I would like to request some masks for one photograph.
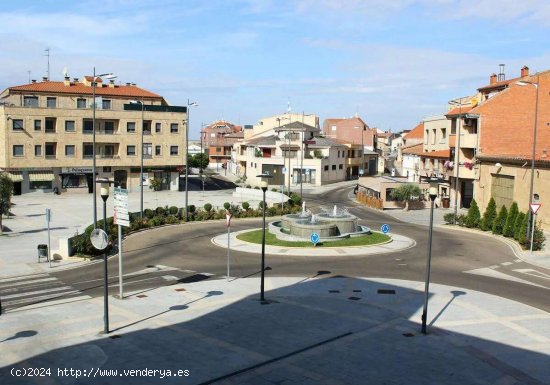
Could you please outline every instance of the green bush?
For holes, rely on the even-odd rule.
[[[174,224],[179,223],[179,222],[178,218],[174,215],[169,215],[164,218],[164,222],[167,224]]]
[[[231,206],[232,205],[228,202],[225,202],[223,205],[223,206],[225,210],[229,210]]]
[[[165,215],[165,213],[166,211],[164,207],[157,207],[155,211],[157,216],[161,216]]]
[[[169,214],[172,215],[177,215],[179,210],[177,206],[171,206],[169,209]]]
[[[525,220],[526,214],[520,211],[516,217],[516,219],[514,225],[514,239],[519,242],[521,243],[520,241],[520,237],[522,237],[522,231],[523,229],[523,239],[525,239],[526,231],[526,225],[522,228],[522,224]]]
[[[481,217],[480,213],[479,208],[474,198],[471,202],[470,207],[467,214],[465,223],[466,227],[471,228],[475,228],[479,227],[479,224]]]
[[[196,210],[196,206],[194,205],[188,205],[189,214],[190,213],[194,213]]]
[[[276,192],[278,192],[278,189],[276,188],[272,188],[271,191]]]
[[[212,205],[209,203],[205,203],[203,207],[206,212],[210,212],[212,209]]]
[[[144,216],[149,219],[153,217],[155,213],[150,209],[149,210],[148,208],[144,210]]]
[[[254,189],[260,190],[260,187],[258,186],[254,186]]]
[[[506,206],[503,205],[500,210],[493,224],[492,232],[498,235],[502,234],[502,233],[508,214],[506,207]]]
[[[535,223],[535,227],[533,237],[533,249],[534,251],[542,249],[544,245],[545,239],[545,237],[540,225],[540,221],[537,223]],[[530,239],[526,239],[525,245],[525,249],[530,248]]]
[[[245,211],[249,209],[250,208],[250,204],[247,202],[243,202],[242,205],[242,207]]]
[[[447,213],[446,215],[445,213],[443,218],[446,224],[454,224],[455,222],[455,214],[453,213]]]
[[[163,216],[157,215],[158,216],[154,216],[149,222],[152,227],[163,225],[165,222],[165,217]]]
[[[295,193],[291,193],[290,198],[292,204],[297,205],[301,205],[301,199],[300,195]]]
[[[507,237],[513,237],[514,235],[514,227],[517,215],[518,215],[518,206],[516,202],[513,202],[510,209],[503,229],[502,234],[503,235]]]
[[[276,207],[268,207],[266,210],[266,215],[269,216],[274,216],[278,214],[278,211]]]
[[[247,183],[246,188],[250,189],[252,187],[249,183],[248,185]]]
[[[262,201],[260,201],[258,207],[260,210],[264,208],[263,207],[264,202]]]
[[[519,227],[517,230],[517,239],[516,239],[521,245],[525,245],[527,238],[527,232],[528,218],[529,220],[528,214],[524,214],[522,220],[519,225]]]
[[[486,231],[492,230],[493,224],[497,216],[496,204],[495,199],[491,198],[486,209],[482,219],[480,225],[481,230]]]

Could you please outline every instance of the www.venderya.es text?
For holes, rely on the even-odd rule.
[[[76,379],[85,377],[88,378],[113,377],[155,377],[159,378],[174,377],[186,377],[190,376],[190,371],[185,369],[174,370],[168,369],[108,369],[92,367],[88,369],[60,368],[56,370],[52,370],[48,368],[12,368],[10,372],[13,377],[49,377],[57,375],[57,377],[71,377]]]

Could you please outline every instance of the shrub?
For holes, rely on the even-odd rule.
[[[260,210],[264,208],[263,207],[264,202],[262,201],[260,201],[258,207]]]
[[[495,234],[502,234],[503,229],[506,222],[506,219],[508,215],[507,211],[506,206],[503,205],[500,210],[498,215],[493,224],[492,232]]]
[[[524,240],[525,239],[526,233],[526,225],[522,227],[522,224],[525,220],[526,214],[520,211],[516,217],[516,219],[514,225],[514,239],[519,242],[521,236]],[[522,231],[523,229],[523,233],[522,235]]]
[[[205,203],[203,207],[206,212],[210,212],[212,209],[212,205],[209,203]]]
[[[392,190],[390,194],[391,198],[396,199],[399,201],[405,201],[405,205],[404,209],[406,212],[409,208],[409,201],[415,197],[419,197],[421,195],[421,191],[418,185],[411,183],[402,184],[402,185]]]
[[[467,214],[465,223],[466,227],[470,228],[474,228],[479,227],[479,224],[481,216],[480,213],[479,208],[474,198],[471,202],[470,207]]]
[[[491,198],[486,209],[482,219],[480,225],[481,230],[486,231],[492,230],[492,228],[495,218],[497,217],[496,204],[495,199]]]
[[[455,217],[454,213],[447,213],[446,215],[445,213],[443,218],[446,224],[454,224],[455,222]]]
[[[169,215],[164,218],[164,222],[167,224],[175,224],[179,222],[178,218],[174,215]]]
[[[276,192],[278,192],[278,189],[276,188],[272,188],[271,191]]]
[[[518,215],[518,207],[516,202],[513,202],[509,211],[508,214],[503,230],[502,234],[507,237],[513,237],[514,235],[514,227],[517,215]]]
[[[145,209],[144,211],[144,215],[145,217],[150,219],[151,218],[154,216],[154,212],[150,209]]]
[[[540,250],[543,248],[545,240],[545,236],[540,226],[540,221],[537,223],[535,223],[535,227],[533,237],[533,250]],[[530,248],[530,239],[526,239],[525,246],[525,248]]]
[[[196,206],[194,205],[188,205],[188,209],[189,213],[194,213],[196,210]]]
[[[229,210],[231,206],[232,205],[228,202],[225,202],[223,205],[223,206],[225,210]]]
[[[277,215],[277,208],[275,207],[268,207],[266,210],[266,215],[269,216],[273,216]]]
[[[295,193],[291,193],[290,198],[291,203],[295,205],[301,205],[301,199],[300,195],[299,195]]]
[[[248,184],[247,183],[246,188],[250,189],[252,187],[250,186],[252,185]]]
[[[520,222],[519,227],[517,230],[517,237],[516,239],[521,245],[525,245],[527,238],[527,234],[528,218],[529,220],[528,214],[524,214],[521,223]]]
[[[242,205],[242,207],[245,211],[249,209],[250,208],[250,204],[247,202],[243,202]]]
[[[463,214],[459,214],[457,217],[457,224],[460,226],[465,226],[466,221],[467,217],[467,216]]]
[[[258,186],[254,186],[254,189],[259,190],[260,190],[260,187]]]
[[[171,206],[168,211],[169,211],[169,214],[173,215],[177,215],[179,210],[177,206]]]
[[[156,211],[157,216],[161,216],[165,215],[166,210],[165,209],[164,207],[157,207],[155,211]]]
[[[165,222],[165,217],[158,215],[151,218],[151,220],[149,222],[151,226],[159,226],[164,224]]]

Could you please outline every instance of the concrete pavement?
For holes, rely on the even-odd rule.
[[[385,279],[333,277],[271,278],[268,272],[266,280],[266,304],[259,303],[259,278],[211,279],[193,283],[184,283],[130,294],[125,300],[110,299],[111,333],[108,337],[99,333],[103,328],[101,298],[15,311],[0,316],[2,353],[0,357],[0,383],[7,384],[223,384],[467,384],[550,384],[550,315],[537,309],[498,297],[462,288],[431,284],[428,314],[428,336],[419,333],[423,299],[423,283]],[[27,368],[35,368],[34,374],[42,373],[42,377],[23,376]]]

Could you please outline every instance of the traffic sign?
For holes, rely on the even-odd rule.
[[[320,238],[318,234],[319,233],[312,233],[310,237],[310,239],[314,246],[319,242]]]
[[[389,232],[390,232],[390,226],[387,224],[383,224],[381,227],[381,231],[385,234]]]
[[[128,190],[126,189],[115,187],[114,190],[114,223],[123,226],[130,227],[130,220],[128,210]]]
[[[232,216],[232,214],[228,211],[226,211],[226,226],[229,227],[230,225],[231,220]]]
[[[531,205],[530,203],[530,208],[533,214],[535,215],[541,206],[541,204],[539,203],[532,203]]]

